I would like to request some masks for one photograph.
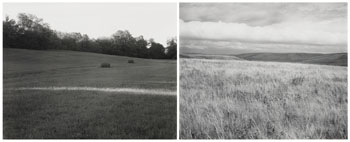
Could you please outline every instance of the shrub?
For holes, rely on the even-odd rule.
[[[128,60],[128,63],[134,63],[134,60]]]
[[[102,63],[101,66],[103,68],[110,68],[110,64],[108,63]]]

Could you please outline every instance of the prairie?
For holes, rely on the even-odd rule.
[[[85,138],[112,139],[172,139],[176,138],[176,61],[168,60],[156,60],[125,57],[73,51],[61,51],[51,50],[45,51],[4,48],[3,97],[3,138],[8,139],[63,139]],[[105,62],[110,64],[111,68],[101,68],[100,64]],[[129,64],[127,60],[133,60],[134,64]]]
[[[180,138],[183,139],[348,139],[347,98],[347,67],[322,65],[292,63],[228,60],[184,59],[180,59]]]

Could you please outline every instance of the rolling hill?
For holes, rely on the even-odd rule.
[[[189,58],[204,59],[211,59],[226,60],[244,60],[240,58],[232,55],[220,55],[208,54],[192,53],[183,53],[185,54],[180,54],[180,58]]]
[[[4,48],[4,73],[4,87],[17,87],[40,86],[45,85],[56,86],[60,85],[79,86],[110,87],[117,87],[121,86],[128,87],[157,88],[164,88],[176,90],[176,61],[168,60],[159,60],[135,58],[122,56],[118,56],[84,52],[73,51],[55,50],[44,51],[38,50],[18,49]],[[105,69],[100,67],[101,63],[105,62],[111,64],[111,68]],[[129,64],[127,60],[133,60],[135,64]]]
[[[347,66],[347,53],[341,53],[325,54],[305,53],[247,53],[243,54],[235,55],[236,56],[243,59],[247,60],[258,61],[264,61],[285,62],[295,62],[302,63],[317,64],[332,65],[343,66]]]
[[[308,53],[248,53],[231,55],[215,54],[190,53],[181,53],[179,58],[186,58],[207,59],[229,60],[238,60],[259,61],[284,62],[301,63],[313,64],[330,65],[343,66],[347,66],[347,53],[334,53],[330,54]]]
[[[176,60],[160,60],[144,59],[74,51],[54,50],[34,50],[3,48],[3,125],[4,131],[3,135],[5,139],[80,139],[84,138],[91,139],[145,139],[149,138],[156,139],[176,139],[176,95],[169,95],[163,94],[162,90],[176,94]],[[111,68],[101,68],[100,64],[110,62]],[[132,91],[112,91],[128,89]],[[134,60],[133,64],[128,63],[128,60]]]

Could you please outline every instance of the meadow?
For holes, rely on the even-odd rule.
[[[126,57],[83,52],[50,50],[46,51],[4,48],[3,53],[4,64],[3,69],[3,139],[63,139],[87,138],[110,139],[172,139],[176,138],[176,61],[170,60],[157,60]],[[100,68],[101,63],[110,63],[111,68]],[[160,94],[157,90],[170,93]],[[125,91],[115,91],[119,88]],[[58,88],[71,88],[69,89],[56,89]],[[127,62],[133,60],[133,64]],[[79,90],[73,88],[84,88]]]
[[[348,139],[347,98],[347,67],[336,66],[290,63],[234,60],[180,59],[180,138],[183,139]]]

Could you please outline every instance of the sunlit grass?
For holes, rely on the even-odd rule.
[[[68,86],[70,87],[64,86],[53,86],[49,87],[30,87],[10,88],[5,89],[7,90],[35,90],[54,91],[86,91],[103,92],[126,93],[130,94],[149,95],[176,95],[176,91],[173,91],[165,89],[154,89],[134,88],[104,88],[90,87],[84,86],[86,87],[78,87]]]
[[[347,68],[335,66],[301,64],[264,62],[242,61],[207,60],[189,59],[181,59],[180,66],[180,138],[185,139],[199,138],[200,139],[263,139],[267,138],[278,139],[306,139],[310,138],[317,139],[347,139]]]

